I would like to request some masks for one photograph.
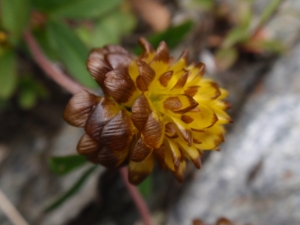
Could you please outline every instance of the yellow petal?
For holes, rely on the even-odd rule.
[[[186,143],[190,146],[193,144],[193,139],[192,132],[188,125],[183,122],[180,118],[176,117],[171,117],[174,122],[176,125],[181,135],[181,136]]]
[[[188,69],[190,71],[189,76],[187,82],[187,84],[191,84],[196,85],[202,78],[204,74],[205,68],[205,64],[204,64],[200,62],[196,66],[192,66],[192,68]]]
[[[179,181],[182,182],[184,178],[183,174],[185,170],[186,164],[185,159],[180,148],[178,144],[175,140],[167,139],[165,139],[164,144],[166,147],[165,153],[166,155],[165,159],[165,163],[169,168],[169,169],[173,171]]]
[[[223,99],[228,97],[229,95],[228,91],[222,88],[220,88],[221,94],[218,98],[219,99]]]
[[[131,183],[137,185],[143,181],[152,171],[154,167],[154,158],[152,153],[151,155],[141,162],[135,162],[131,160],[129,163],[129,169],[128,178],[130,182]]]
[[[146,62],[150,62],[153,58],[155,54],[155,52],[151,44],[144,38],[140,38],[139,40],[139,44],[142,46],[143,50],[142,54],[141,54],[140,58],[146,61]]]
[[[183,88],[186,83],[188,76],[189,72],[188,71],[184,73],[178,80],[171,90],[179,89],[180,90]]]
[[[181,148],[183,153],[184,153],[185,157],[189,158],[194,164],[196,167],[196,168],[200,169],[201,167],[201,154],[197,148],[196,149],[195,145],[190,146],[184,141],[179,139],[177,142],[178,144]]]
[[[189,58],[189,52],[188,50],[184,50],[179,58],[174,64],[174,65],[171,66],[170,70],[174,71],[176,74],[179,70],[180,71],[186,68]]]
[[[197,106],[198,104],[194,99],[189,96],[185,95],[178,95],[174,96],[166,97],[165,100],[161,100],[163,101],[163,107],[167,110],[171,110],[172,112],[182,114],[187,112],[191,110]]]
[[[193,132],[193,137],[201,142],[201,144],[198,144],[194,143],[194,145],[198,148],[202,150],[209,150],[216,149],[218,145],[224,141],[224,129],[222,125],[216,124],[215,125],[209,128],[204,129],[202,132]]]
[[[232,120],[228,114],[223,110],[218,108],[214,108],[214,113],[215,111],[217,118],[218,116],[218,122],[222,124],[224,124],[231,123],[232,121]]]
[[[173,172],[179,182],[183,182],[184,180],[184,174],[186,167],[186,163],[185,159],[184,159],[180,161],[178,168],[175,172],[174,170]]]
[[[201,104],[197,106],[196,110],[190,111],[184,114],[184,115],[194,119],[194,120],[189,123],[188,124],[191,129],[199,130],[209,127],[213,125],[218,121],[218,117],[216,116],[214,111],[207,106]]]
[[[133,62],[132,60],[128,67],[128,72],[132,80],[135,81],[136,79],[139,75],[139,70],[137,65],[137,61],[135,59]]]
[[[214,99],[218,98],[221,94],[221,92],[218,85],[214,82],[210,80],[206,79],[202,79],[202,80],[199,84],[200,86],[197,93],[194,97],[195,100],[198,101],[202,100],[203,99]]]

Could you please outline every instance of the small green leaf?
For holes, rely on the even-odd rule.
[[[50,168],[52,172],[58,175],[64,175],[71,172],[72,171],[77,168],[84,165],[87,162],[86,157],[78,155],[73,155],[69,156],[59,157],[54,157],[50,158],[49,163]]]
[[[49,94],[47,90],[42,83],[35,79],[31,76],[27,75],[23,75],[19,80],[20,92],[18,97],[18,101],[20,105],[23,109],[29,109],[35,106],[35,105],[39,98],[47,98]]]
[[[15,54],[13,51],[9,51],[4,53],[0,57],[0,99],[6,99],[10,97],[13,93],[15,89],[17,81],[16,70],[16,61]]]
[[[128,33],[134,28],[136,20],[135,19],[131,14],[126,13],[119,11],[117,11],[113,13],[102,19],[97,22],[91,36],[91,42],[90,40],[91,47],[99,47],[103,46],[107,44],[119,44],[121,40],[122,35]]]
[[[30,0],[4,0],[0,1],[0,21],[2,21],[3,28],[9,31],[9,36],[13,39],[11,40],[14,44],[15,43],[22,33],[23,30],[27,24],[29,19],[30,7]]]
[[[170,49],[174,49],[184,38],[187,34],[192,28],[193,26],[193,22],[191,21],[187,21],[175,27],[171,27],[165,31],[160,33],[153,34],[152,36],[148,37],[148,41],[155,47],[157,47],[161,41],[165,41]],[[141,47],[136,47],[138,48],[134,49],[134,53],[139,54],[140,54],[142,50]]]
[[[261,50],[268,52],[271,52],[281,54],[285,53],[287,49],[286,48],[280,41],[274,40],[250,40],[250,41],[245,43],[245,45],[247,48]]]
[[[199,7],[204,10],[212,10],[215,4],[215,2],[211,0],[194,0],[191,2],[191,6],[194,6],[195,5]]]
[[[237,18],[238,26],[244,28],[245,30],[245,31],[250,29],[251,22],[253,18],[253,11],[252,6],[253,4],[252,0],[251,1],[247,0],[242,0],[244,1],[239,1],[237,5]]]
[[[64,17],[76,19],[85,19],[99,17],[104,14],[107,13],[116,7],[121,3],[121,0],[69,0],[65,0],[64,3],[51,12],[51,15],[55,17]]]
[[[33,89],[27,88],[23,88],[20,93],[18,99],[19,104],[22,108],[26,110],[32,108],[36,103],[38,98],[36,93]]]
[[[141,194],[144,198],[148,198],[150,195],[152,190],[153,184],[153,179],[152,175],[148,176],[138,187],[138,188]]]
[[[215,56],[218,68],[221,70],[224,70],[230,68],[236,61],[238,56],[238,52],[234,49],[232,48],[228,48],[230,49],[220,49],[217,51]]]
[[[93,166],[86,170],[73,186],[65,193],[59,198],[47,207],[46,207],[44,211],[47,212],[49,212],[57,208],[67,201],[70,198],[77,193],[86,181],[91,174],[95,171],[96,167],[97,166]]]
[[[259,19],[259,23],[258,27],[262,26],[265,22],[266,23],[269,19],[274,13],[278,7],[283,1],[281,0],[271,0],[271,1],[264,10],[261,15]]]
[[[286,52],[287,49],[286,48],[282,43],[282,42],[275,40],[265,40],[260,42],[261,47],[266,51],[277,53],[281,54]]]
[[[48,13],[58,8],[62,5],[66,3],[66,2],[70,0],[31,0],[32,4],[33,7],[39,11],[45,12]]]
[[[240,42],[242,42],[248,39],[249,38],[249,34],[247,30],[243,27],[237,27],[235,28],[229,32],[229,33],[226,37],[222,45],[223,48],[230,48],[234,45]]]
[[[47,29],[48,38],[49,44],[52,48],[58,58],[63,62],[70,73],[74,78],[87,87],[93,88],[98,87],[96,83],[92,78],[88,72],[86,68],[86,61],[88,54],[88,50],[81,41],[72,30],[61,22],[57,21],[50,21],[47,25],[46,29]]]
[[[55,52],[49,43],[47,31],[46,29],[38,29],[40,30],[35,30],[33,33],[34,36],[42,50],[49,59],[54,61],[57,60],[58,60],[58,58],[55,53]]]

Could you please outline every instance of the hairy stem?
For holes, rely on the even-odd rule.
[[[24,38],[32,54],[35,61],[48,75],[50,77],[57,83],[71,93],[75,94],[81,90],[86,89],[75,81],[71,79],[65,74],[53,65],[47,58],[44,54],[36,41],[30,32],[28,30],[24,32]],[[151,217],[147,206],[139,192],[137,188],[129,183],[127,177],[128,172],[126,168],[122,168],[120,171],[122,179],[123,179],[127,189],[136,205],[140,214],[145,225],[151,225]]]

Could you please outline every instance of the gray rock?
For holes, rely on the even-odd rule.
[[[265,225],[300,224],[300,178],[299,167],[300,153],[299,149],[300,123],[300,43],[298,43],[290,53],[278,60],[270,72],[256,88],[247,101],[225,143],[221,148],[222,152],[214,152],[205,164],[203,169],[197,172],[192,182],[170,213],[167,224],[172,225],[189,225],[194,218],[200,218],[213,223],[217,218],[224,216],[242,223],[249,223],[257,225]]]
[[[74,184],[86,168],[82,168],[62,178],[51,173],[47,161],[52,155],[61,156],[65,155],[76,154],[76,147],[78,140],[82,134],[82,130],[68,125],[61,120],[61,114],[62,110],[52,105],[42,106],[42,110],[38,109],[31,113],[34,115],[22,118],[18,115],[6,118],[7,121],[17,121],[16,127],[14,135],[8,134],[12,140],[4,139],[5,133],[10,133],[10,130],[5,130],[4,123],[0,131],[1,135],[0,146],[0,188],[2,191],[16,207],[19,212],[24,216],[28,223],[37,225],[60,224],[73,217],[80,211],[82,207],[94,197],[96,192],[96,183],[99,173],[94,173],[79,193],[60,208],[48,214],[43,213],[43,209],[59,197]],[[10,223],[0,209],[0,225],[10,225]],[[9,124],[8,127],[15,127]]]

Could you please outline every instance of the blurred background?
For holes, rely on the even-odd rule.
[[[156,48],[161,40],[165,40],[170,48],[173,56],[178,57],[184,49],[190,50],[190,61],[206,63],[206,76],[211,77],[230,92],[229,100],[233,106],[229,112],[235,122],[227,127],[226,142],[220,146],[220,152],[212,152],[204,156],[202,170],[196,170],[193,165],[188,165],[184,183],[178,183],[171,173],[156,168],[153,174],[140,185],[139,189],[149,205],[155,224],[181,225],[214,224],[220,217],[226,217],[238,225],[293,225],[300,224],[300,85],[300,0],[100,0],[0,0],[0,198],[0,225],[10,225],[8,207],[1,196],[7,197],[29,224],[38,225],[118,225],[142,224],[136,209],[117,171],[107,171],[99,165],[94,171],[79,157],[75,155],[77,142],[84,131],[67,125],[62,118],[62,112],[71,95],[47,76],[34,60],[23,35],[26,30],[31,32],[46,57],[58,68],[83,85],[101,92],[87,71],[85,64],[89,50],[94,47],[101,47],[107,44],[119,44],[137,55],[142,51],[137,44],[139,37],[146,37]]]

